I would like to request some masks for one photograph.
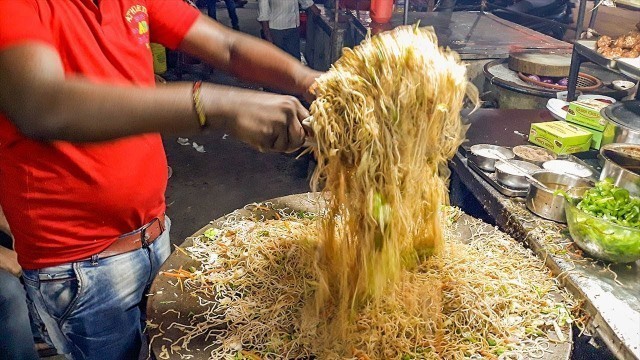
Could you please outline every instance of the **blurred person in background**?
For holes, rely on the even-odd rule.
[[[17,255],[12,249],[12,240],[9,227],[3,212],[0,207],[0,357],[9,359],[34,360],[39,359],[36,349],[30,321],[25,290],[23,285],[20,281],[22,270],[17,260]]]
[[[301,60],[300,35],[299,29],[300,23],[300,8],[311,11],[318,14],[320,9],[315,5],[313,0],[258,0],[259,11],[257,20],[261,23],[262,27],[261,31],[264,39],[274,44],[297,59]]]
[[[239,20],[236,12],[237,2],[233,0],[223,0],[226,6],[231,22],[232,28],[235,30],[240,30],[239,25]],[[216,9],[216,5],[219,0],[207,0],[207,9],[209,17],[213,18],[213,19],[217,20]],[[244,4],[241,5],[244,6]]]

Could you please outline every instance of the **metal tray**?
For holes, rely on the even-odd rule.
[[[574,43],[574,50],[594,63],[612,70],[617,71],[627,76],[636,80],[640,80],[640,66],[638,66],[635,59],[622,58],[620,59],[610,59],[603,56],[596,51],[596,40],[579,40]]]
[[[640,131],[640,100],[629,100],[625,101],[621,101],[606,107],[600,111],[603,114],[605,118],[617,124],[636,131]]]
[[[618,69],[625,75],[636,80],[640,80],[640,58],[622,58],[617,60],[617,65]]]
[[[596,40],[579,40],[574,43],[574,48],[577,52],[586,57],[591,61],[599,65],[613,70],[617,70],[617,61],[614,59],[610,59],[603,56],[596,51]]]
[[[514,189],[504,186],[497,181],[495,173],[483,171],[471,160],[467,159],[468,165],[472,169],[500,193],[508,197],[526,197],[528,193],[528,189]]]

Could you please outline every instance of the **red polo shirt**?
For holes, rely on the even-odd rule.
[[[156,134],[139,135],[108,142],[84,144],[65,142],[40,142],[24,137],[5,115],[0,112],[0,202],[11,227],[20,264],[26,269],[37,269],[85,258],[104,250],[120,235],[138,228],[164,212],[167,175],[167,163],[160,136]],[[81,76],[93,82],[142,87],[154,87],[154,78],[149,41],[176,48],[200,13],[180,0],[32,0],[0,0],[0,51],[27,42],[41,42],[53,48],[59,53],[67,77]]]

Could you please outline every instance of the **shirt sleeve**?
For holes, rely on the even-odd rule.
[[[39,15],[38,6],[34,0],[0,0],[0,31],[0,51],[15,45],[18,45],[25,42],[30,42],[35,41],[53,45],[53,38],[51,33],[44,25],[41,20]]]
[[[269,0],[258,0],[258,7],[259,5],[258,12],[258,16],[257,20],[261,22],[264,21],[269,21],[270,19],[270,9]]]
[[[298,0],[300,5],[303,8],[301,9],[305,9],[305,10],[314,5],[314,1],[312,0]]]
[[[148,10],[150,34],[151,42],[159,43],[171,49],[176,49],[180,44],[200,14],[199,10],[189,5],[182,0],[148,0],[147,4]]]

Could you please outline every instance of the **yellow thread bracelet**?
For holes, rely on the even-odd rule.
[[[192,96],[194,108],[197,115],[199,124],[201,128],[206,128],[208,124],[207,121],[206,116],[204,112],[203,105],[201,99],[201,89],[202,81],[196,81],[193,86],[192,91]]]

